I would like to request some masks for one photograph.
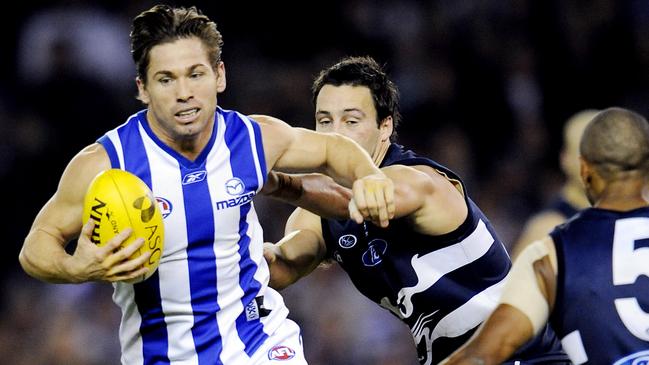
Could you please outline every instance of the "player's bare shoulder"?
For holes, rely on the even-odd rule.
[[[80,151],[69,163],[64,172],[59,185],[57,193],[66,195],[72,193],[72,195],[77,196],[81,199],[93,178],[100,172],[110,168],[110,161],[107,153],[103,146],[98,143],[93,143]]]
[[[249,115],[249,118],[257,122],[260,127],[263,143],[263,147],[266,158],[267,166],[271,169],[277,161],[293,142],[296,138],[293,132],[293,128],[285,122],[277,118],[265,115]]]
[[[291,126],[285,122],[277,118],[266,115],[256,114],[247,116],[258,123],[264,136],[268,134],[273,135],[286,133],[286,131],[291,129]]]
[[[430,166],[422,165],[406,166],[397,164],[381,168],[384,173],[393,180],[395,188],[395,199],[396,217],[408,216],[413,224],[413,229],[424,234],[438,235],[450,232],[460,226],[464,221],[468,213],[468,209],[465,201],[463,188],[461,182]]]
[[[463,199],[464,192],[461,182],[430,166],[424,165],[418,165],[408,166],[396,164],[382,168],[382,171],[395,182],[395,189],[408,189],[419,194],[427,195],[441,192],[441,191],[454,194]]]

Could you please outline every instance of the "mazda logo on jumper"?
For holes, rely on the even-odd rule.
[[[204,170],[200,170],[198,171],[191,172],[183,176],[182,183],[182,185],[186,185],[191,184],[202,181],[204,180],[208,172]]]
[[[230,179],[225,183],[226,191],[229,195],[236,196],[241,195],[245,190],[245,185],[241,179],[235,177]]]

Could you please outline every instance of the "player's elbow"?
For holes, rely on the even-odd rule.
[[[18,256],[18,260],[23,270],[29,275],[37,279],[43,279],[38,275],[38,271],[37,267],[34,263],[34,261],[31,256],[29,248],[25,244],[21,250]]]

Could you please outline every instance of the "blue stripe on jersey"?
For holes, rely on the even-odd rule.
[[[143,365],[154,365],[171,364],[167,354],[168,348],[168,334],[161,305],[159,281],[159,272],[156,270],[153,275],[146,280],[142,282],[134,284],[134,299],[137,305],[141,318],[140,333],[142,337],[143,349]]]
[[[151,183],[151,176],[149,163],[144,146],[143,142],[138,130],[138,125],[139,125],[137,117],[132,117],[127,123],[118,129],[118,133],[122,146],[124,158],[124,169],[136,175],[146,183],[149,188],[152,188]]]
[[[104,135],[96,141],[103,146],[109,157],[110,162],[112,168],[117,168],[117,169],[121,168],[119,163],[119,159],[114,145],[108,136]]]
[[[141,317],[140,331],[142,338],[144,364],[169,364],[168,351],[168,334],[161,306],[159,279],[157,270],[148,280],[134,285],[134,299]],[[152,188],[150,167],[148,161],[142,138],[137,130],[138,126],[137,119],[131,118],[128,122],[117,130],[122,146],[124,157],[124,169],[136,175]]]
[[[242,180],[246,187],[246,192],[255,191],[259,188],[257,172],[253,154],[257,152],[252,149],[249,132],[245,124],[235,112],[225,112],[224,116],[227,127],[224,135],[225,142],[231,152],[230,157],[233,176]],[[249,227],[247,216],[253,203],[249,203],[240,207],[239,234],[240,273],[239,284],[244,292],[241,304],[245,307],[253,301],[260,290],[261,284],[254,278],[254,274],[257,270],[257,266],[250,256],[249,250],[250,238],[247,234]],[[264,331],[259,319],[247,320],[245,309],[242,314],[236,319],[237,330],[240,338],[244,344],[246,353],[250,356],[258,348],[268,336]],[[260,138],[256,144],[260,146]]]
[[[256,142],[256,150],[259,161],[264,183],[266,182],[268,173],[265,158],[265,154],[263,148],[263,141],[261,133],[260,126],[256,122],[252,123]]]
[[[220,310],[217,300],[217,294],[216,259],[214,251],[214,237],[215,231],[213,209],[208,184],[208,178],[201,181],[182,186],[183,192],[188,240],[191,244],[187,248],[189,276],[190,280],[191,302],[194,315],[194,325],[192,332],[196,350],[200,364],[222,364],[219,358],[222,351],[221,337],[216,318],[213,314]],[[181,167],[182,177],[197,170]]]

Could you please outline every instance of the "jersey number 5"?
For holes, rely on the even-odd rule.
[[[634,248],[636,240],[649,240],[649,218],[629,218],[617,220],[615,227],[612,257],[613,285],[627,285],[635,283],[638,277],[642,275],[649,277],[649,247]],[[645,341],[649,341],[649,314],[643,311],[635,297],[617,298],[615,304],[618,314],[626,327],[633,335]]]

